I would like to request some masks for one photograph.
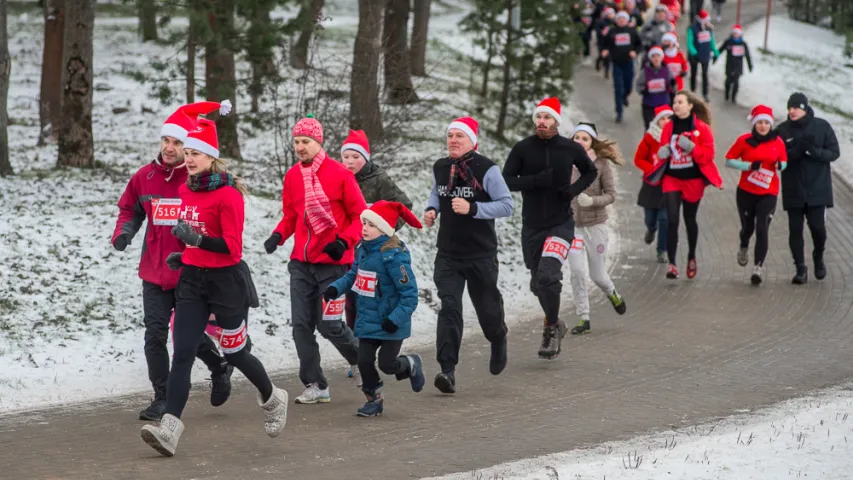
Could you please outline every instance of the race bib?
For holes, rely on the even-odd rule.
[[[376,272],[366,271],[359,269],[353,286],[352,291],[360,295],[372,298],[374,298],[376,294],[376,290],[377,276]]]
[[[707,43],[711,41],[711,33],[708,31],[700,31],[697,36],[698,43]]]
[[[677,145],[677,141],[678,135],[673,135],[670,144],[671,152],[670,165],[670,169],[676,170],[679,169],[691,168],[694,164],[692,157],[689,155],[685,155],[681,149]]]
[[[741,45],[736,45],[731,47],[731,53],[732,55],[737,57],[744,56],[745,52],[745,47]]]
[[[610,27],[604,27],[602,30],[602,35],[606,36],[608,34],[609,30]]]
[[[223,353],[228,354],[237,353],[245,347],[248,335],[246,322],[244,319],[238,329],[222,329],[219,343]]]
[[[670,72],[673,76],[677,76],[681,74],[682,72],[682,65],[679,63],[668,63],[667,66]]]
[[[168,225],[172,226],[177,225],[181,203],[182,203],[180,199],[168,198],[155,198],[151,200],[152,206],[152,224],[160,226],[164,226]]]
[[[764,168],[760,168],[759,170],[751,172],[747,179],[751,183],[756,185],[764,189],[769,189],[773,178],[775,173],[772,171]]]
[[[626,33],[619,33],[614,36],[615,45],[620,46],[626,46],[631,44],[631,38],[630,34]]]
[[[322,320],[327,321],[338,321],[342,320],[345,309],[346,299],[345,295],[327,302],[323,299],[323,313]]]
[[[582,237],[576,236],[572,241],[571,246],[569,250],[569,255],[581,255],[583,252],[584,242]]]
[[[554,258],[560,261],[561,264],[567,260],[570,248],[571,248],[569,242],[559,237],[551,236],[546,238],[543,249],[542,257]]]
[[[587,26],[589,26],[592,22],[592,18],[590,17],[582,17],[582,23]]]
[[[666,91],[666,79],[653,79],[648,81],[647,82],[647,89],[649,93],[660,93]]]

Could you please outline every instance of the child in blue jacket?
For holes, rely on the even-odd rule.
[[[367,417],[377,416],[383,413],[382,381],[376,368],[377,352],[379,369],[387,375],[394,374],[399,381],[409,377],[413,391],[419,392],[423,389],[425,382],[421,357],[416,354],[399,356],[403,341],[411,335],[411,318],[418,304],[418,289],[416,279],[411,268],[411,257],[404,243],[396,236],[394,227],[400,218],[411,226],[420,229],[422,225],[411,211],[400,203],[381,200],[362,212],[362,240],[351,269],[342,277],[331,284],[324,293],[324,300],[328,302],[341,298],[346,292],[351,291],[356,294],[355,336],[359,338],[358,367],[362,376],[362,389],[367,399],[366,404],[357,411],[357,415]]]

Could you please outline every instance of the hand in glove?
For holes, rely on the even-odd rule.
[[[398,329],[397,325],[392,322],[389,318],[385,318],[382,323],[382,329],[386,332],[391,334],[396,333]]]
[[[671,150],[669,146],[668,145],[664,145],[659,148],[659,149],[657,153],[659,159],[664,160],[666,160],[670,158],[671,154]]]
[[[694,142],[687,136],[681,135],[678,139],[678,145],[684,152],[688,154],[692,152],[695,146]]]
[[[337,299],[339,296],[338,292],[336,288],[332,286],[329,286],[326,290],[323,295],[324,301],[328,302],[334,299]]]
[[[113,243],[114,248],[119,251],[124,251],[130,243],[129,238],[127,234],[122,234],[117,237]]]
[[[338,237],[335,241],[329,243],[323,248],[323,252],[327,254],[331,259],[335,261],[339,261],[343,256],[349,247],[347,243],[342,239]]]
[[[534,187],[550,187],[553,182],[553,169],[549,168],[538,173],[534,175]]]
[[[760,169],[762,166],[762,162],[760,161],[753,161],[750,166],[750,170],[756,171]]]
[[[171,270],[176,271],[180,269],[184,265],[182,261],[182,252],[171,252],[166,259],[166,263]]]
[[[581,192],[577,197],[578,204],[582,207],[589,207],[593,205],[593,198],[589,195],[585,193]]]
[[[172,228],[171,233],[188,245],[199,247],[202,239],[202,235],[194,231],[192,227],[187,223],[179,219],[177,225]]]
[[[264,243],[264,247],[267,253],[271,254],[275,252],[281,240],[281,235],[276,232],[271,235]]]

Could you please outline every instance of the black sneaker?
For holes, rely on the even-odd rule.
[[[647,230],[644,237],[644,242],[648,245],[652,244],[655,239],[656,232],[648,230]]]
[[[808,271],[806,265],[798,265],[796,268],[796,274],[792,280],[792,284],[801,285],[807,283],[808,279]]]
[[[455,374],[452,372],[448,373],[438,373],[434,380],[434,385],[437,389],[443,393],[448,394],[456,394],[455,381]]]
[[[165,398],[155,398],[148,407],[139,413],[139,420],[150,421],[160,421],[165,412],[166,404]]]
[[[623,100],[623,103],[624,107],[629,107],[629,100],[628,96],[625,96]]]
[[[540,358],[542,358],[551,360],[556,358],[561,351],[561,341],[565,334],[558,324],[554,325],[546,325],[543,327],[542,342],[538,354]]]
[[[823,256],[823,252],[813,252],[814,268],[814,275],[816,279],[821,280],[825,278],[827,274],[827,270],[824,261]]]
[[[590,333],[591,330],[590,321],[588,320],[581,319],[579,323],[571,330],[571,335],[576,335]]]
[[[490,373],[494,375],[499,375],[505,368],[507,364],[507,338],[506,336],[500,341],[491,343],[491,355],[489,367],[490,369]]]
[[[230,378],[235,368],[231,365],[226,364],[224,369],[221,372],[211,375],[211,392],[210,401],[212,406],[217,407],[223,405],[227,401],[230,396],[231,390],[231,383]]]

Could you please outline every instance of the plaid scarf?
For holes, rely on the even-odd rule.
[[[229,173],[213,173],[209,171],[194,175],[190,175],[187,180],[187,186],[192,191],[213,191],[224,186],[235,186],[236,182],[233,175]]]
[[[470,187],[476,191],[483,189],[477,180],[470,166],[470,162],[474,156],[474,151],[472,150],[457,159],[448,159],[450,166],[450,174],[447,188],[451,191],[458,186],[458,180],[461,180],[466,186]]]
[[[329,200],[323,189],[321,184],[317,176],[317,172],[327,158],[326,153],[322,148],[319,153],[315,156],[311,164],[300,164],[300,170],[303,179],[304,193],[304,207],[310,229],[316,234],[320,235],[330,229],[336,229],[337,225],[333,215]]]

